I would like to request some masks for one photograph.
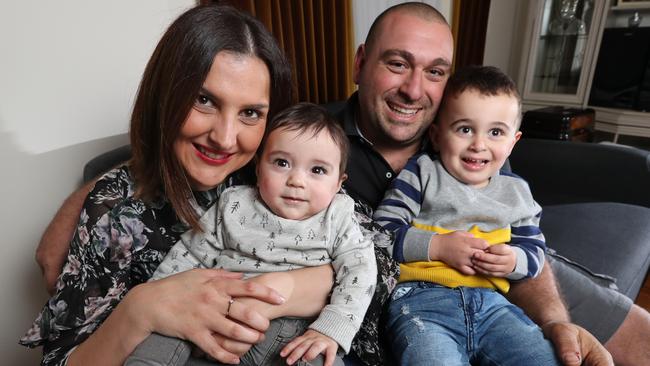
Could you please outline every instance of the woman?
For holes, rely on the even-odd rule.
[[[114,169],[99,180],[87,198],[56,293],[48,302],[21,343],[31,347],[44,345],[43,365],[120,364],[144,338],[153,332],[187,339],[221,362],[236,363],[239,355],[260,339],[272,316],[317,314],[332,284],[326,280],[317,286],[307,278],[332,278],[329,266],[292,272],[290,280],[295,282],[294,292],[282,306],[284,298],[263,283],[273,283],[273,277],[260,278],[259,283],[242,281],[239,275],[218,270],[194,270],[159,281],[146,282],[171,246],[178,240],[181,233],[189,229],[200,230],[197,219],[227,185],[247,180],[246,168],[261,141],[267,120],[290,103],[290,69],[275,40],[258,21],[231,8],[214,6],[202,6],[187,11],[170,26],[156,48],[145,70],[133,111],[130,133],[133,157],[127,165]],[[231,301],[234,297],[253,297],[268,305],[269,311],[255,311]],[[287,309],[310,305],[298,314]]]

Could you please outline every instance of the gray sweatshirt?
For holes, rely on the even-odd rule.
[[[207,210],[200,220],[203,232],[189,231],[183,234],[167,255],[154,274],[152,280],[194,268],[218,268],[243,273],[248,277],[270,272],[279,272],[331,263],[336,274],[336,281],[329,303],[309,327],[333,339],[348,353],[352,340],[360,326],[374,292],[377,271],[372,241],[364,238],[354,214],[354,201],[346,195],[337,194],[326,209],[307,219],[300,221],[281,218],[270,211],[261,199],[256,188],[249,186],[230,187],[222,193],[218,203]]]

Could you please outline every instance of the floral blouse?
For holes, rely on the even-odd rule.
[[[26,346],[33,347],[44,345],[42,365],[62,365],[73,348],[86,340],[103,322],[131,288],[148,280],[171,247],[188,228],[176,216],[169,202],[163,199],[146,204],[141,200],[134,198],[134,183],[127,166],[122,166],[107,173],[99,180],[85,201],[66,263],[56,285],[56,293],[45,305],[27,333],[19,342]],[[204,209],[216,201],[219,189],[196,193],[197,204]]]
[[[134,197],[134,182],[126,165],[106,173],[97,183],[86,199],[64,268],[57,282],[55,295],[47,302],[28,331],[20,340],[21,344],[30,347],[43,346],[42,365],[65,365],[68,356],[75,347],[86,340],[104,321],[131,288],[148,280],[171,247],[179,240],[180,235],[189,228],[179,220],[168,201],[162,198],[148,204]],[[381,233],[381,229],[368,218],[367,208],[357,204],[358,217],[366,235],[372,235],[377,257],[379,283],[361,328],[352,346],[353,350],[364,363],[371,365],[382,364],[385,357],[379,343],[379,318],[398,275],[398,265],[388,256],[385,248],[390,244],[390,237]],[[199,207],[204,210],[214,203],[223,189],[233,184],[242,184],[242,176],[236,176],[211,191],[194,193]]]

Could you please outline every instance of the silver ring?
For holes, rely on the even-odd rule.
[[[232,304],[236,301],[232,298],[230,298],[228,302],[228,308],[227,306],[226,316],[229,316],[230,311]]]

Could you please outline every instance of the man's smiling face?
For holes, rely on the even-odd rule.
[[[450,71],[453,52],[453,41],[449,27],[446,23],[425,20],[415,15],[396,12],[383,19],[374,42],[370,48],[361,45],[355,57],[354,81],[359,85],[359,102],[362,110],[359,123],[364,136],[378,146],[389,145],[393,147],[410,146],[420,143],[422,137],[433,120],[439,105]]]

